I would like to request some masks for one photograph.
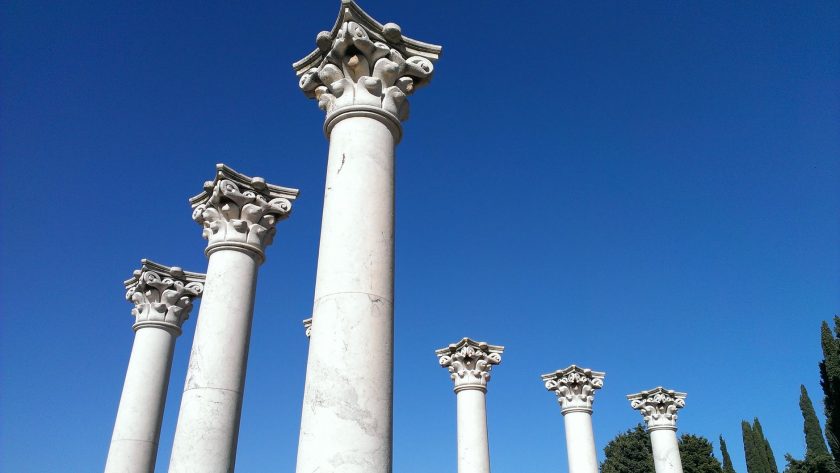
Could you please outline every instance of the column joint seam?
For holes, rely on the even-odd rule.
[[[324,298],[336,295],[347,294],[362,294],[383,299],[387,301],[393,305],[394,301],[386,297],[378,294],[361,291],[340,291],[326,294],[315,299],[315,302],[317,302]]]
[[[239,391],[230,389],[215,387],[208,386],[206,387],[194,387],[188,388],[183,391],[185,393],[191,390],[208,389],[219,390],[231,392],[238,394],[243,394]]]

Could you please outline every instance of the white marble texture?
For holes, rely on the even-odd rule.
[[[205,184],[205,191],[190,200],[195,210],[193,217],[204,229],[203,235],[208,241],[207,253],[209,257],[205,291],[198,318],[168,471],[175,473],[228,473],[234,470],[248,355],[258,269],[264,258],[265,247],[272,242],[276,223],[288,216],[298,190],[266,184],[263,179],[245,176],[223,165],[218,165],[215,179]]]
[[[454,384],[457,402],[457,433],[458,473],[490,473],[489,447],[486,414],[486,392],[492,366],[500,363],[504,347],[474,341],[468,338],[464,338],[458,342],[435,351],[441,366],[447,369]]]
[[[203,289],[204,275],[184,271],[177,267],[167,267],[144,259],[140,270],[135,271],[133,277],[125,282],[127,299],[135,304],[131,314],[135,317],[135,336],[105,468],[105,473],[150,473],[154,471],[158,448],[161,425],[170,375],[175,341],[181,332],[181,326],[188,317],[194,299],[200,296]]]
[[[569,468],[569,473],[598,473],[598,464],[592,422],[592,410],[595,390],[602,388],[605,373],[579,367],[572,365],[564,369],[542,375],[542,379],[547,389],[555,393],[559,402],[564,419],[567,453]]]
[[[686,393],[667,389],[659,387],[626,396],[631,403],[631,407],[639,411],[643,417],[652,442],[652,450],[656,473],[683,473],[677,436],[677,411],[685,406]]]
[[[408,114],[407,96],[430,79],[432,72],[431,60],[437,59],[441,48],[404,37],[396,24],[381,25],[351,1],[343,0],[334,29],[319,34],[316,39],[317,49],[293,65],[304,93],[327,112],[323,128],[330,141],[312,323],[297,461],[297,473],[391,473],[392,460],[394,207],[394,149],[402,134],[401,122]]]

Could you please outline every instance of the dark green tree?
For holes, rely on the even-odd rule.
[[[826,446],[821,427],[811,400],[804,385],[800,385],[800,390],[801,394],[799,403],[804,421],[804,430],[806,445],[806,460],[810,458],[830,455]]]
[[[768,465],[763,442],[760,442],[752,425],[746,421],[742,421],[742,430],[745,458],[748,473],[769,473],[770,469]]]
[[[724,473],[721,464],[713,454],[713,446],[711,442],[704,437],[690,434],[683,434],[680,439],[679,448],[684,473]]]
[[[829,453],[822,435],[822,431],[812,403],[804,386],[801,386],[800,407],[803,416],[806,451],[804,460],[797,460],[789,454],[785,456],[787,463],[785,473],[837,473],[838,470],[833,458]]]
[[[601,473],[654,473],[654,465],[650,438],[643,426],[640,424],[632,429],[618,435],[605,446],[605,460],[601,465]]]
[[[824,413],[826,418],[825,433],[835,464],[840,468],[840,426],[840,317],[834,316],[834,331],[830,330],[828,322],[823,322],[821,328],[821,342],[824,359],[819,364],[821,379],[821,384],[824,395]]]
[[[732,463],[731,458],[728,451],[727,446],[722,436],[723,435],[719,436],[720,447],[723,463],[722,461],[722,465],[723,473],[736,473]]]
[[[765,470],[768,473],[778,473],[778,467],[770,445],[764,436],[760,421],[755,417],[753,424],[753,430],[755,438],[755,446],[759,449],[763,448],[766,461],[769,469]]]
[[[785,473],[836,473],[837,469],[833,461],[832,457],[827,455],[810,459],[802,460],[797,460],[788,453],[785,457],[787,463]]]
[[[752,425],[745,421],[742,421],[742,430],[744,442],[745,456],[748,473],[778,473],[778,468],[771,448],[769,443],[764,436],[760,422],[755,418]]]

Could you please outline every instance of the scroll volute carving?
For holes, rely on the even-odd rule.
[[[151,324],[161,324],[179,330],[183,324],[188,318],[192,307],[193,300],[201,295],[203,288],[204,274],[185,272],[181,268],[163,266],[148,260],[142,260],[142,268],[135,271],[131,279],[125,281],[126,293],[126,299],[135,304],[131,312],[135,319],[135,327]]]
[[[353,2],[345,2],[335,29],[319,33],[316,38],[317,49],[294,66],[300,78],[299,85],[307,97],[317,99],[320,108],[328,113],[346,106],[363,105],[380,108],[403,120],[408,119],[408,104],[406,97],[430,82],[434,69],[432,61],[438,58],[441,48],[404,37],[399,26],[393,23],[381,25],[364,12]]]
[[[484,342],[476,342],[468,338],[464,338],[459,342],[436,351],[441,366],[447,368],[450,373],[450,377],[454,382],[456,391],[471,388],[484,390],[489,380],[492,366],[500,363],[504,347],[491,345]]]

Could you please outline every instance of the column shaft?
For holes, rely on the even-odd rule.
[[[660,429],[650,430],[650,435],[655,468],[656,473],[683,473],[676,431],[676,429],[665,429]]]
[[[107,459],[105,469],[105,473],[150,473],[154,471],[162,419],[170,374],[174,345],[177,335],[174,331],[155,326],[140,327],[136,332]]]
[[[313,329],[310,342],[297,463],[297,473],[336,471],[346,473],[389,473],[391,469],[393,363],[394,171],[394,137],[387,126],[374,118],[353,117],[340,120],[331,130],[324,205],[313,314]]]
[[[203,300],[200,308],[178,420],[169,470],[176,473],[228,473],[234,471],[235,459],[251,329],[257,271],[260,261],[254,252],[223,249],[210,253]]]
[[[572,411],[564,414],[564,421],[566,437],[566,443],[569,466],[569,473],[598,473],[598,464],[592,425],[592,417],[591,413],[583,411]]]
[[[488,437],[486,418],[486,396],[484,391],[479,389],[464,389],[457,392],[457,437],[458,459],[458,473],[490,473]]]

